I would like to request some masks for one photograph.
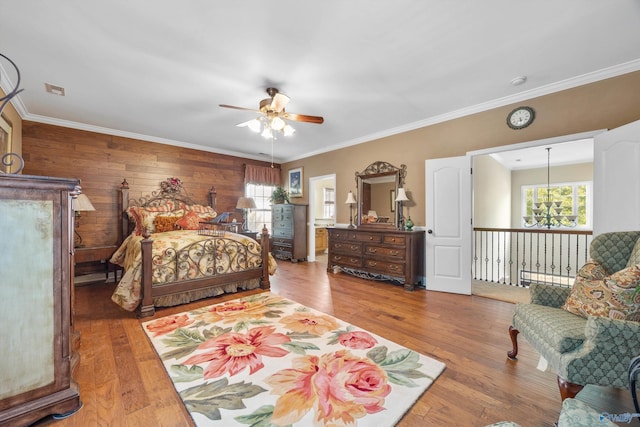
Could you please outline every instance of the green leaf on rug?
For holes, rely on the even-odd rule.
[[[213,420],[220,420],[221,416],[220,409],[236,410],[245,408],[243,400],[267,391],[262,387],[249,383],[245,384],[244,381],[233,384],[229,384],[227,379],[222,379],[209,383],[201,384],[184,390],[180,392],[181,397],[186,406],[189,411],[200,413]]]
[[[296,354],[306,355],[306,350],[319,350],[320,348],[314,344],[310,343],[298,342],[288,342],[280,344]]]
[[[273,426],[270,422],[274,409],[274,405],[265,405],[260,407],[250,415],[240,416],[233,418],[240,423],[249,425],[251,427],[269,427]]]
[[[204,369],[198,365],[194,365],[189,368],[185,365],[173,365],[170,367],[171,377],[174,382],[189,382],[203,378]]]
[[[411,379],[424,378],[427,376],[418,370],[423,365],[419,363],[419,354],[409,349],[401,349],[388,353],[387,348],[382,345],[371,350],[367,354],[368,357],[386,371],[390,382],[409,387],[417,387],[418,385]]]

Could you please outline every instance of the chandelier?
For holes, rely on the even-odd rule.
[[[545,201],[533,203],[532,216],[523,216],[525,228],[539,227],[540,228],[545,227],[549,229],[553,227],[576,227],[576,223],[577,215],[563,215],[563,201],[551,201],[550,182],[550,153],[551,147],[547,147],[547,188]]]
[[[259,133],[266,139],[272,139],[279,133],[285,136],[291,136],[295,131],[295,129],[276,114],[267,113],[266,115],[241,123],[235,126],[242,127],[247,127],[254,132]]]

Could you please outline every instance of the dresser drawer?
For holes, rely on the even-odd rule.
[[[391,245],[395,245],[404,246],[406,245],[406,240],[404,236],[390,235],[384,235],[383,239],[383,243]]]
[[[291,248],[293,245],[293,239],[279,238],[274,237],[271,244],[274,249],[278,247],[282,247]]]
[[[356,234],[355,235],[355,240],[363,242],[381,243],[382,239],[382,234],[372,233],[361,232]]]
[[[284,238],[291,239],[293,236],[293,229],[289,228],[273,228],[272,233],[274,238]]]
[[[356,240],[356,238],[357,234],[355,232],[347,230],[330,230],[329,232],[331,240],[336,240],[349,241]]]
[[[399,259],[400,260],[404,260],[405,256],[405,251],[404,247],[385,247],[373,245],[365,245],[365,255]]]
[[[362,244],[358,242],[338,241],[331,243],[331,251],[346,254],[356,254],[360,255],[362,248]]]
[[[365,268],[367,268],[371,271],[377,272],[388,275],[393,276],[404,276],[405,272],[405,267],[404,263],[397,263],[372,259],[365,259],[364,264]]]
[[[340,265],[350,267],[362,267],[362,258],[358,256],[351,256],[347,254],[332,254],[328,264],[333,265]]]

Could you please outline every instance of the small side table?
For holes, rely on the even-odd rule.
[[[258,241],[258,232],[254,231],[243,231],[239,230],[237,233],[251,238],[257,241]]]
[[[111,264],[109,260],[118,247],[114,244],[109,246],[91,247],[81,247],[75,248],[74,260],[76,264],[95,262],[100,261],[105,263],[105,269],[106,279],[108,282],[110,270],[114,272],[114,278],[117,282],[117,272],[120,268]]]

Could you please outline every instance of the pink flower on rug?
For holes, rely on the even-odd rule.
[[[375,338],[368,333],[363,331],[356,331],[352,332],[345,332],[339,336],[339,343],[348,348],[357,349],[365,349],[372,348],[377,342]]]
[[[321,336],[327,332],[337,329],[339,325],[333,317],[309,313],[310,312],[297,312],[291,315],[283,317],[280,321],[286,328],[292,331],[302,333],[306,332],[314,335]]]
[[[193,323],[195,321],[191,319],[185,314],[179,314],[177,315],[169,316],[155,320],[146,325],[147,331],[152,332],[154,337],[161,335],[167,334],[179,328],[185,327]]]
[[[385,397],[392,391],[385,371],[369,359],[357,357],[345,349],[320,356],[305,356],[294,359],[291,369],[284,369],[267,378],[265,382],[272,386],[272,393],[280,396],[277,400],[270,423],[278,425],[291,425],[303,418],[309,411],[313,410],[315,425],[340,427],[356,425],[356,419],[384,410]]]
[[[241,321],[256,320],[262,319],[266,313],[272,309],[269,305],[276,301],[281,301],[280,297],[276,298],[269,298],[260,301],[240,300],[235,300],[215,305],[210,307],[208,312],[197,316],[209,322],[214,322],[222,320],[226,323],[233,323]]]
[[[186,360],[183,364],[198,364],[206,362],[210,362],[204,370],[204,379],[218,378],[228,372],[231,377],[248,367],[251,375],[264,367],[262,356],[275,357],[282,357],[288,354],[287,350],[282,349],[279,345],[291,341],[286,335],[275,332],[275,328],[271,326],[252,328],[246,334],[230,332],[208,340],[198,346],[198,350],[210,350],[203,353],[193,356]]]

